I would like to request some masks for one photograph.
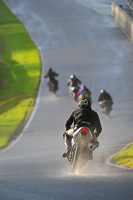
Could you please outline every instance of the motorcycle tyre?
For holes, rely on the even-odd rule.
[[[56,94],[57,90],[58,90],[56,86],[52,87],[51,87],[50,91],[55,94]]]
[[[74,156],[71,169],[71,173],[75,173],[74,174],[79,172],[80,170],[87,161],[87,158],[86,161],[83,155],[85,155],[81,152],[83,152],[83,147],[81,145],[77,145],[76,147]]]
[[[110,111],[111,113],[111,108],[109,107],[104,107],[104,109],[103,110],[106,116],[109,117]]]

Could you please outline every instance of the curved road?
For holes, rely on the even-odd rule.
[[[133,82],[133,45],[121,31],[112,18],[100,14],[89,8],[77,0],[17,0],[6,0],[6,2],[11,9],[23,23],[31,35],[36,44],[40,50],[43,60],[42,80],[40,88],[39,99],[31,119],[25,128],[19,139],[8,148],[0,153],[0,200],[66,200],[70,199],[119,200],[132,199],[133,195],[133,181],[132,170],[125,168],[119,168],[115,166],[105,164],[105,160],[110,156],[123,148],[128,143],[132,141],[133,119],[133,94],[132,90]],[[74,109],[77,108],[77,104],[69,97],[68,90],[66,83],[71,73],[74,74],[79,78],[92,90],[93,107],[99,114],[103,128],[101,135],[99,137],[100,147],[94,153],[94,160],[87,163],[79,175],[71,175],[69,172],[69,163],[60,156],[65,148],[62,138],[62,134],[64,130],[64,125],[66,120]],[[109,120],[105,119],[99,108],[97,101],[100,91],[104,87],[113,97],[115,104]],[[59,73],[59,89],[57,97],[47,92],[46,82],[43,78],[46,67],[53,67],[54,70]]]

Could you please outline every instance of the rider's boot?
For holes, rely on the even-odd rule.
[[[67,157],[70,152],[71,148],[70,147],[65,150],[65,151],[62,155],[62,157],[65,157],[63,158]]]

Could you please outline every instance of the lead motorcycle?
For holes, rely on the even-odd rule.
[[[92,160],[92,151],[93,151],[99,146],[99,142],[98,142],[96,137],[94,133],[92,133],[88,127],[81,127],[75,131],[73,135],[71,148],[70,152],[67,156],[67,158],[71,165],[71,173],[78,173],[82,167],[86,164],[88,160]],[[70,137],[71,135],[71,128],[67,133]]]
[[[56,82],[49,81],[48,84],[49,91],[53,92],[55,95],[58,89],[58,81],[56,79]]]

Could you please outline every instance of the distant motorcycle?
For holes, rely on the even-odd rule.
[[[78,85],[77,87],[72,86],[74,87],[69,87],[69,93],[72,98],[73,98],[77,103],[78,99],[77,93],[79,89]]]
[[[93,151],[99,146],[99,142],[98,142],[96,137],[94,133],[91,132],[89,128],[85,127],[82,127],[80,128],[74,132],[72,140],[72,143],[70,152],[67,157],[67,158],[71,165],[71,173],[75,173],[74,174],[79,172],[81,168],[85,165],[88,160],[92,160],[92,158],[90,158],[90,153],[92,154],[91,150],[92,151]]]
[[[49,91],[53,92],[55,95],[58,89],[58,80],[57,83],[50,81],[48,84]]]
[[[101,108],[102,113],[103,113],[107,116],[105,117],[109,117],[110,113],[112,109],[113,102],[112,101],[104,100],[102,101],[100,101],[99,104]]]

